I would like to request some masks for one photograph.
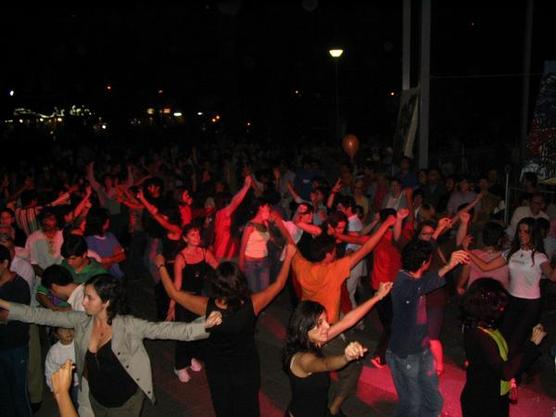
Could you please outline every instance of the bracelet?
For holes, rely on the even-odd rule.
[[[157,270],[159,270],[163,267],[167,267],[166,266],[165,264],[161,264],[157,266]]]

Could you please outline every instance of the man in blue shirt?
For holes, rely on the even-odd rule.
[[[443,277],[458,264],[469,263],[469,258],[465,251],[453,252],[449,262],[437,272],[427,272],[430,265],[433,248],[432,243],[416,239],[407,244],[402,253],[402,267],[397,276],[391,293],[393,309],[392,329],[386,359],[391,371],[399,402],[395,413],[396,417],[438,417],[442,409],[443,400],[438,388],[438,380],[429,346],[427,331],[427,323],[425,295],[445,284]]]

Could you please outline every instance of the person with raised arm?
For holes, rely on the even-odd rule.
[[[237,416],[256,417],[260,416],[258,397],[260,386],[260,365],[254,337],[256,320],[261,311],[273,300],[284,287],[288,277],[291,263],[297,249],[290,243],[286,249],[286,255],[280,271],[275,281],[260,292],[250,293],[244,276],[238,266],[232,262],[222,262],[218,267],[215,275],[211,280],[213,297],[192,294],[176,288],[165,267],[164,259],[160,254],[157,259],[162,282],[171,299],[195,314],[204,316],[219,312],[223,318],[223,325],[212,331],[207,343],[206,352],[205,367],[215,413],[217,417]]]
[[[290,319],[287,332],[287,341],[284,351],[283,365],[289,378],[292,394],[292,399],[288,407],[288,414],[293,417],[323,417],[327,415],[328,392],[330,381],[329,372],[341,369],[350,362],[360,359],[368,350],[358,342],[350,342],[341,354],[335,355],[323,355],[322,346],[359,322],[369,311],[373,306],[387,295],[392,287],[392,283],[382,283],[374,296],[351,311],[339,321],[331,326],[328,322],[324,307],[319,303],[312,301],[303,301],[297,306]]]

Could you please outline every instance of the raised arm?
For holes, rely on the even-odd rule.
[[[469,258],[469,254],[464,250],[460,250],[452,253],[449,261],[446,265],[439,269],[438,274],[441,277],[443,277],[450,271],[460,264],[464,265],[469,263],[470,259]]]
[[[178,290],[174,285],[170,277],[165,264],[165,258],[161,255],[157,255],[155,258],[155,264],[159,272],[164,287],[169,297],[185,308],[200,316],[205,316],[208,302],[208,298],[204,296],[199,296]]]
[[[283,238],[290,244],[295,244],[295,243],[289,232],[285,226],[283,220],[281,216],[278,212],[274,211],[272,211],[270,216],[269,221],[275,225],[278,229]]]
[[[436,240],[444,233],[452,227],[453,221],[448,217],[444,217],[439,220],[436,228],[433,233],[432,238],[432,239]]]
[[[381,225],[375,233],[364,243],[362,247],[350,255],[349,254],[351,267],[352,268],[356,265],[376,247],[382,237],[389,228],[394,225],[396,221],[396,217],[392,216],[388,216]]]
[[[299,204],[304,201],[303,200],[294,188],[292,182],[290,181],[288,181],[287,186],[288,191],[292,197],[293,200],[298,204]]]
[[[234,195],[231,201],[224,209],[228,215],[232,215],[239,206],[243,201],[253,183],[253,178],[249,175],[245,177],[244,184],[240,190]]]
[[[360,321],[371,309],[374,305],[388,295],[393,285],[392,281],[388,283],[384,282],[381,282],[377,291],[371,298],[352,310],[339,321],[331,326],[328,330],[328,340],[330,340],[352,327]]]
[[[361,234],[362,235],[366,235],[370,233],[376,226],[380,221],[380,217],[379,212],[376,212],[374,216],[372,221],[362,229]]]
[[[71,219],[72,221],[77,218],[83,213],[91,207],[90,202],[89,200],[92,193],[92,189],[90,185],[85,188],[85,194],[83,198],[78,204],[72,212],[71,214],[72,218]]]
[[[94,172],[94,160],[87,165],[86,172],[86,177],[89,183],[95,191],[99,190],[101,187],[99,183],[96,180]]]
[[[331,190],[329,196],[327,200],[327,207],[328,209],[332,209],[335,200],[335,196],[340,192],[342,186],[342,182],[341,178],[339,178]]]
[[[403,222],[406,217],[408,217],[409,213],[409,209],[405,208],[401,208],[397,211],[396,216],[396,221],[394,225],[393,232],[393,237],[396,242],[399,241],[402,235]]]
[[[181,228],[177,225],[170,222],[163,216],[158,212],[158,208],[149,202],[145,197],[142,190],[140,190],[137,196],[138,199],[157,222],[166,230],[171,233],[176,234],[181,234]]]
[[[297,227],[313,236],[318,236],[322,233],[322,229],[320,227],[313,224],[307,223],[300,221],[296,221],[295,224]]]
[[[467,212],[460,212],[462,213],[458,213],[458,215],[460,222],[458,226],[457,232],[456,235],[456,243],[457,247],[460,247],[468,233],[468,228],[471,217],[471,215]]]
[[[297,250],[295,246],[289,243],[286,249],[286,255],[277,278],[274,283],[268,286],[266,289],[251,295],[255,315],[258,315],[275,297],[284,287],[288,277],[290,268],[291,262]]]

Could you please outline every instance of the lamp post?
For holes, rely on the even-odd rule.
[[[341,136],[340,127],[340,122],[339,99],[338,75],[338,61],[340,57],[341,57],[343,53],[343,49],[338,48],[334,48],[329,50],[329,55],[333,58],[335,65],[335,96],[336,118],[336,136],[339,137]]]

